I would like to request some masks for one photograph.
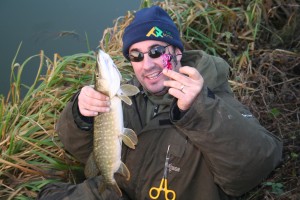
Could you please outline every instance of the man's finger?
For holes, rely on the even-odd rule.
[[[182,80],[182,77],[183,75],[177,72],[172,70],[164,69],[163,72],[163,74],[171,79],[178,81]]]
[[[89,86],[85,86],[87,87],[83,87],[81,91],[83,94],[84,95],[91,98],[95,99],[104,100],[102,101],[106,100],[110,100],[108,99],[110,98],[97,91],[93,88]]]
[[[185,74],[189,76],[189,78],[194,79],[192,80],[197,80],[201,79],[201,75],[200,74],[195,68],[186,66],[184,67],[179,68],[179,72],[183,74]]]

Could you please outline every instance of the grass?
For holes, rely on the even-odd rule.
[[[62,59],[57,53],[52,61],[44,55],[42,50],[40,54],[30,57],[21,64],[13,62],[11,79],[12,81],[10,93],[6,99],[2,96],[0,99],[0,118],[2,122],[0,127],[1,139],[1,150],[0,166],[1,188],[0,197],[21,196],[16,199],[23,199],[22,195],[29,186],[31,181],[38,182],[46,178],[45,182],[57,179],[69,179],[72,170],[80,170],[81,166],[70,156],[65,153],[61,146],[54,128],[55,123],[59,116],[59,112],[63,109],[67,102],[83,83],[89,84],[91,75],[95,62],[95,58],[92,52],[73,55]],[[22,71],[30,62],[36,56],[40,57],[40,64],[37,76],[32,86],[27,87],[27,92],[22,100],[20,99],[22,86],[20,78]],[[40,73],[43,67],[46,67],[46,75],[41,75]],[[17,188],[21,188],[18,193],[14,193]],[[28,184],[21,184],[25,179]]]
[[[177,1],[155,2],[167,10],[180,29],[185,49],[203,49],[209,53],[223,57],[231,64],[230,84],[237,98],[251,109],[254,114],[266,128],[282,139],[284,143],[283,162],[261,185],[244,195],[242,199],[299,199],[300,170],[299,165],[300,139],[299,100],[300,64],[300,28],[295,19],[299,19],[299,1],[287,0],[283,3],[275,0],[228,1],[230,0],[206,1],[177,0]],[[16,62],[21,44],[11,65],[11,86],[9,94],[5,97],[0,95],[0,150],[1,154],[0,163],[0,199],[34,199],[41,187],[50,182],[62,181],[75,183],[82,167],[73,157],[64,151],[55,131],[55,125],[60,113],[75,92],[84,85],[91,84],[95,61],[94,52],[90,52],[61,57],[56,53],[53,58],[48,58],[43,51],[26,59],[22,64]],[[133,74],[129,63],[123,57],[121,51],[121,39],[124,29],[132,19],[134,12],[129,12],[125,15],[115,20],[114,26],[105,30],[99,46],[110,54],[123,75],[124,80],[130,79]],[[40,58],[40,63],[34,83],[30,87],[22,84],[21,76],[24,68],[31,66],[31,59]],[[148,6],[152,2],[144,1],[141,6]],[[26,93],[21,99],[21,92]],[[45,70],[45,74],[40,73]]]

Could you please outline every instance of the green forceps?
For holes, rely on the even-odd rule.
[[[158,199],[158,198],[160,195],[161,191],[164,191],[165,197],[166,200],[175,200],[176,196],[176,194],[174,190],[169,190],[168,188],[167,175],[168,171],[169,155],[169,150],[170,146],[169,144],[167,151],[167,153],[165,163],[163,178],[162,179],[159,187],[151,187],[149,191],[149,195],[151,198],[152,199]]]

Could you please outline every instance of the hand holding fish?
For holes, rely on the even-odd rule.
[[[189,109],[196,98],[201,91],[202,89],[204,80],[200,73],[194,68],[188,66],[184,66],[184,67],[179,68],[179,72],[178,72],[171,70],[164,69],[163,72],[164,75],[170,78],[170,80],[164,82],[164,85],[171,88],[168,91],[170,95],[171,95],[178,99],[178,100],[177,104],[180,109],[184,111]]]
[[[109,112],[110,108],[110,104],[109,97],[105,95],[100,92],[96,91],[93,87],[89,86],[86,86],[82,88],[80,93],[78,97],[78,105],[80,113],[84,116],[89,117],[97,116],[99,114],[97,113]]]

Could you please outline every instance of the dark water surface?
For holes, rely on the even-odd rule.
[[[9,89],[11,68],[11,63],[17,51],[18,46],[22,41],[22,45],[16,61],[21,64],[29,57],[37,54],[43,49],[45,53],[52,61],[54,53],[58,53],[62,56],[73,55],[73,54],[87,52],[88,48],[85,33],[87,34],[91,50],[95,50],[99,43],[104,29],[113,26],[113,21],[120,16],[124,16],[128,10],[138,10],[140,6],[140,0],[51,0],[0,0],[0,22],[1,26],[0,33],[0,94],[6,95]],[[31,85],[38,69],[39,58],[36,58],[27,64],[23,72],[22,81],[25,85]]]

